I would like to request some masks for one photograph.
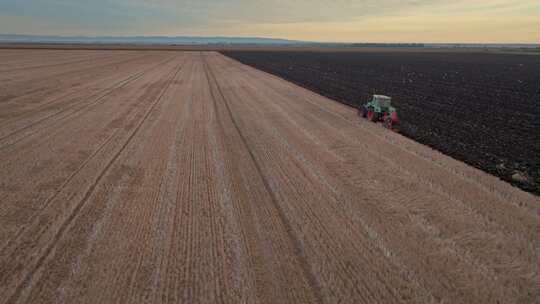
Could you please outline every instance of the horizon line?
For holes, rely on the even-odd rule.
[[[214,35],[207,36],[201,35],[121,35],[61,35],[49,34],[45,35],[33,34],[18,34],[0,33],[0,43],[2,43],[1,36],[25,37],[48,38],[75,39],[79,38],[88,39],[101,39],[105,38],[110,39],[119,39],[140,38],[144,39],[159,38],[164,38],[173,39],[177,38],[192,39],[242,39],[265,40],[275,40],[300,44],[345,44],[349,45],[354,44],[392,44],[415,45],[534,45],[540,46],[540,42],[537,43],[517,42],[402,42],[396,41],[392,42],[370,41],[353,42],[349,41],[335,42],[291,39],[275,37],[255,36],[232,36],[226,35],[222,36],[218,35],[214,36]]]

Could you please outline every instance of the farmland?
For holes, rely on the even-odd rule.
[[[402,122],[401,133],[417,141],[430,146],[446,154],[499,177],[530,192],[540,194],[540,56],[533,56],[441,51],[396,51],[381,50],[357,52],[285,52],[230,51],[223,54],[260,69],[279,76],[331,98],[356,107],[362,102],[366,102],[372,94],[382,94],[392,96],[399,111]]]
[[[358,118],[355,109],[214,52],[61,50],[0,50],[0,303],[420,303],[534,303],[540,296],[540,198],[410,139]],[[400,103],[406,121],[408,108]]]

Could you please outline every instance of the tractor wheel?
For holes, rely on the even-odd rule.
[[[377,120],[377,113],[372,109],[368,109],[367,112],[367,118],[369,121],[376,122]]]
[[[360,110],[361,112],[361,116],[364,118],[368,117],[367,116],[368,111],[366,107],[364,106],[362,106]]]
[[[385,115],[383,123],[385,128],[392,130],[393,128],[393,122],[392,118],[388,115]]]
[[[359,107],[358,109],[358,113],[359,117],[365,117],[365,111],[363,107]]]

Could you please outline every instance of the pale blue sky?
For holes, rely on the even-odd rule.
[[[456,0],[452,1],[434,0],[344,0],[327,1],[319,0],[198,0],[95,0],[91,1],[73,0],[0,0],[0,33],[9,34],[67,35],[179,35],[230,36],[257,36],[320,41],[381,42],[479,42],[540,43],[540,0]]]

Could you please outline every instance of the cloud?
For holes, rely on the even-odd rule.
[[[259,0],[208,0],[204,1],[144,0],[127,1],[123,0],[116,0],[115,3],[133,7],[162,8],[168,10],[175,10],[179,16],[196,12],[201,19],[205,19],[209,22],[258,22],[273,23],[296,22],[319,22],[346,21],[374,14],[401,10],[412,7],[417,7],[434,3],[444,3],[444,0],[336,0],[332,1],[312,0],[275,0],[271,1]]]
[[[151,0],[96,0],[92,1],[72,0],[0,0],[0,13],[11,18],[1,18],[0,25],[13,33],[109,35],[224,35],[265,36],[312,40],[373,41],[411,41],[447,39],[462,41],[489,39],[496,42],[517,38],[529,41],[540,42],[539,27],[535,19],[540,21],[540,3],[535,0],[455,0],[450,2],[445,0],[337,0],[333,1],[311,0]]]

